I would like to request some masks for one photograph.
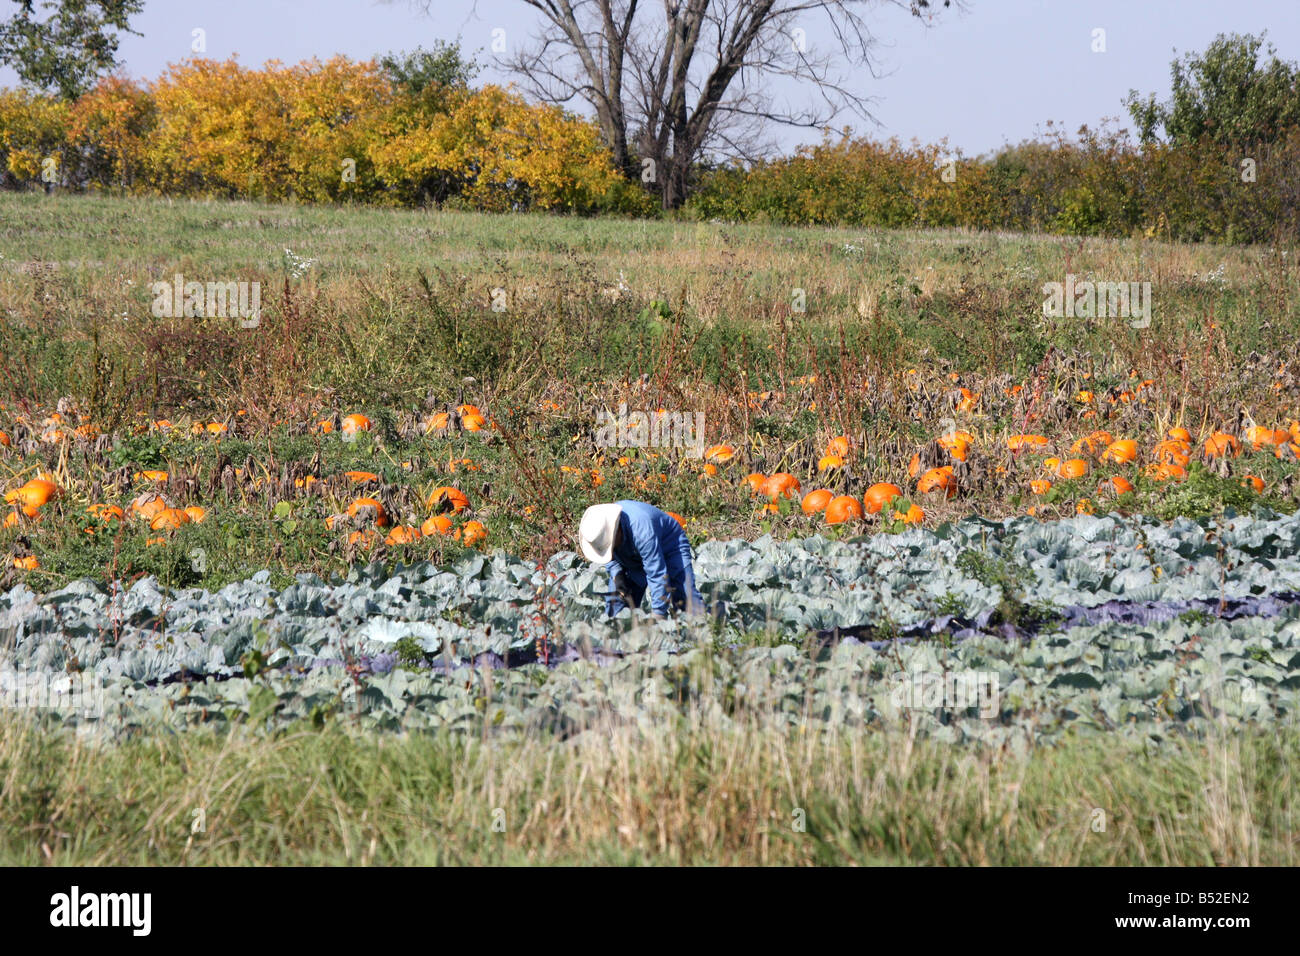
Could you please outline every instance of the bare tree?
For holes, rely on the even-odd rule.
[[[953,0],[519,0],[542,14],[542,31],[535,41],[508,64],[532,95],[560,105],[584,100],[593,110],[604,140],[627,177],[640,179],[659,192],[665,208],[677,208],[687,196],[691,168],[707,154],[752,160],[768,146],[763,137],[774,124],[810,128],[824,128],[846,111],[870,120],[869,99],[851,79],[855,66],[877,75],[868,51],[876,44],[866,18],[871,9],[888,5],[904,8],[919,17],[932,17],[935,6],[951,7]],[[810,84],[815,92],[812,106],[778,106],[770,86],[781,77]]]

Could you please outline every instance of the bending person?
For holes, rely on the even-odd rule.
[[[611,592],[606,598],[607,614],[612,617],[627,606],[640,607],[648,589],[652,612],[657,616],[667,617],[670,606],[687,613],[704,613],[703,599],[695,584],[689,539],[675,518],[648,503],[632,500],[623,500],[614,503],[593,505],[586,510],[580,522],[579,537],[581,552],[591,562],[605,565],[609,575]]]

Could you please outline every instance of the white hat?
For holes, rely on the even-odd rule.
[[[599,564],[605,564],[612,560],[617,527],[622,513],[621,505],[614,503],[591,505],[585,512],[580,522],[579,537],[580,547],[583,554],[589,561]]]

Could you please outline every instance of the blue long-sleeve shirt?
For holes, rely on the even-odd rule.
[[[645,591],[649,590],[653,612],[666,616],[671,603],[691,613],[703,613],[704,600],[695,586],[690,544],[685,532],[673,517],[648,503],[632,500],[617,501],[622,510],[619,521],[622,536],[613,553],[613,558],[607,565],[611,592],[618,589],[618,576],[623,573],[635,602],[639,603]],[[607,611],[613,616],[627,604],[618,595],[607,598]]]

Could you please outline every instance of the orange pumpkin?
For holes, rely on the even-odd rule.
[[[186,506],[183,510],[189,517],[192,523],[200,524],[206,519],[206,509],[201,506]]]
[[[92,504],[86,509],[88,514],[98,518],[105,523],[109,521],[120,521],[125,517],[122,509],[115,505]]]
[[[1148,465],[1144,473],[1149,478],[1156,481],[1181,480],[1185,478],[1187,473],[1184,466],[1174,463],[1153,463]]]
[[[425,427],[425,433],[428,434],[434,432],[444,432],[449,427],[450,421],[450,416],[446,411],[433,414],[426,422]]]
[[[762,473],[751,473],[742,481],[748,484],[751,490],[751,495],[755,495],[759,494],[764,484],[767,480],[767,476]]]
[[[13,567],[20,570],[31,571],[38,570],[40,566],[37,558],[31,555],[23,557],[15,557],[13,560]]]
[[[733,459],[736,453],[734,447],[724,444],[711,447],[705,451],[704,456],[706,461],[717,463],[725,463]]]
[[[154,516],[150,523],[151,530],[174,530],[191,521],[190,517],[184,510],[177,508],[168,508],[160,511]]]
[[[451,518],[446,515],[434,515],[426,520],[421,526],[420,530],[422,535],[426,536],[445,535],[451,531],[453,522]]]
[[[457,529],[455,536],[464,545],[468,547],[486,539],[487,533],[485,526],[481,522],[470,520],[461,529]]]
[[[389,532],[384,541],[385,545],[391,546],[412,544],[418,540],[421,536],[420,530],[409,526],[399,526],[394,528]]]
[[[1120,495],[1134,491],[1134,486],[1124,476],[1113,476],[1099,486],[1098,491],[1099,496],[1109,491],[1116,495]]]
[[[1044,479],[1036,479],[1030,481],[1030,487],[1033,494],[1038,495],[1043,495],[1048,493],[1052,486],[1052,481]]]
[[[1137,446],[1136,441],[1129,439],[1115,441],[1107,446],[1100,457],[1103,462],[1123,463],[1135,462],[1137,455]]]
[[[834,438],[828,443],[824,455],[845,458],[849,455],[850,447],[850,442],[847,436],[840,435]]]
[[[371,420],[363,414],[359,413],[352,413],[342,419],[342,432],[346,435],[355,434],[360,431],[369,431],[371,428]]]
[[[956,446],[965,445],[967,446],[975,442],[974,436],[967,432],[963,431],[955,431],[934,439],[938,444],[946,450],[950,451]]]
[[[861,503],[853,496],[844,495],[833,498],[827,505],[825,512],[827,524],[836,524],[863,519],[863,509]]]
[[[348,471],[343,473],[353,484],[360,484],[379,480],[379,476],[375,473],[364,471]]]
[[[1077,441],[1071,447],[1071,452],[1077,455],[1083,453],[1094,454],[1100,449],[1104,449],[1114,442],[1113,436],[1103,430],[1099,430]]]
[[[1167,437],[1174,440],[1190,443],[1191,439],[1190,433],[1186,428],[1180,427],[1173,427],[1168,430]]]
[[[804,496],[801,502],[801,507],[804,514],[812,515],[825,510],[835,495],[828,489],[817,489]]]
[[[162,496],[151,492],[146,492],[133,499],[127,510],[134,516],[150,521],[160,513],[169,507]]]
[[[1245,431],[1245,440],[1251,444],[1253,450],[1257,451],[1266,446],[1271,447],[1290,441],[1291,434],[1286,430],[1280,429],[1276,430],[1259,426],[1252,426]]]
[[[760,488],[760,492],[774,502],[779,497],[793,498],[800,490],[800,482],[790,473],[775,473],[764,481]]]
[[[373,548],[379,539],[377,534],[371,529],[359,529],[351,532],[348,536],[347,541],[348,545],[366,548]]]
[[[819,461],[817,466],[819,472],[841,468],[844,466],[845,462],[842,456],[829,454],[822,457]]]
[[[1057,470],[1058,476],[1064,479],[1071,479],[1080,478],[1084,476],[1088,473],[1089,469],[1088,463],[1082,459],[1075,458],[1061,462]]]
[[[956,492],[952,466],[941,466],[929,470],[918,480],[917,489],[919,493],[928,493],[938,490],[945,490],[948,497],[952,497]]]
[[[1007,445],[1010,451],[1015,452],[1023,450],[1030,450],[1043,448],[1049,443],[1046,436],[1035,434],[1011,435],[1007,440]]]
[[[51,499],[57,497],[60,491],[59,487],[51,481],[40,478],[33,478],[17,489],[5,493],[5,503],[17,503],[26,511],[34,511],[42,507]],[[29,512],[28,517],[35,516]]]
[[[459,513],[469,508],[469,500],[463,492],[453,486],[442,486],[434,489],[427,498],[427,507],[436,510],[450,509],[454,513]]]
[[[1191,447],[1187,441],[1170,438],[1157,443],[1153,448],[1153,457],[1160,462],[1181,464],[1185,466],[1189,462]]]
[[[463,416],[461,420],[464,430],[476,432],[482,429],[487,423],[485,417],[479,414],[469,414]]]
[[[1241,453],[1239,443],[1235,437],[1225,432],[1216,431],[1206,441],[1204,447],[1204,453],[1207,458],[1227,456],[1236,457]]]
[[[1242,481],[1243,486],[1251,488],[1258,494],[1262,494],[1265,486],[1263,481],[1260,477],[1252,475],[1246,475]]]
[[[913,503],[905,513],[897,511],[894,512],[894,518],[901,521],[905,524],[914,525],[920,525],[924,520],[924,510],[918,505]]]
[[[892,483],[876,483],[866,490],[863,497],[863,504],[866,514],[877,514],[895,499],[902,496],[902,489]]]
[[[380,527],[386,527],[389,523],[387,516],[381,503],[373,498],[363,497],[357,499],[349,505],[346,512],[347,516],[351,517],[371,511],[374,516],[375,523]]]

